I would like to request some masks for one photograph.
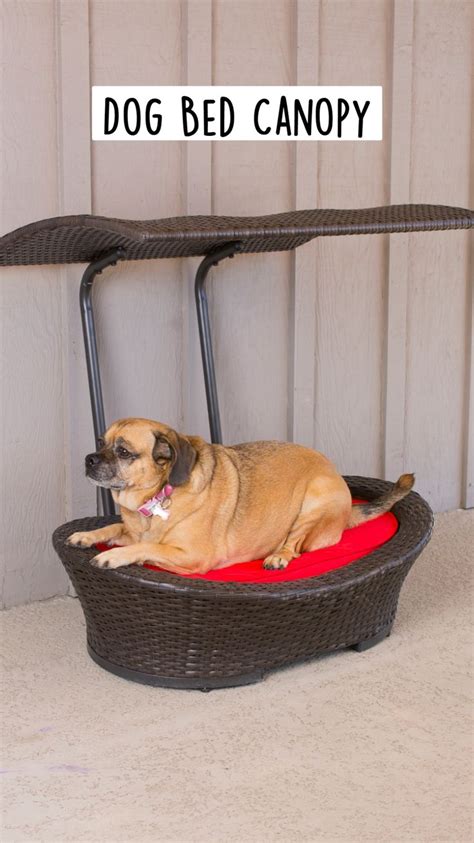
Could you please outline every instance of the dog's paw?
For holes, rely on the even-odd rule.
[[[67,543],[71,545],[83,547],[91,547],[95,542],[94,533],[90,532],[76,532],[68,536]]]
[[[134,560],[130,558],[131,555],[127,548],[113,548],[109,550],[101,552],[91,560],[91,564],[97,567],[104,568],[116,568],[132,564]]]
[[[268,570],[285,569],[290,561],[277,553],[266,557],[263,563],[263,567]]]

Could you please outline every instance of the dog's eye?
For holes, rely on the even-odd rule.
[[[97,447],[100,449],[104,448],[105,444],[105,442],[103,438],[101,436],[97,441]]]
[[[119,447],[117,451],[118,456],[121,458],[127,458],[131,456],[130,452],[125,448],[123,447]]]

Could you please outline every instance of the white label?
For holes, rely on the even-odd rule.
[[[92,91],[92,140],[135,141],[230,140],[236,141],[259,140],[314,140],[351,141],[382,140],[382,86],[101,86],[93,86]]]

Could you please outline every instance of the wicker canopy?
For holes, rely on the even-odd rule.
[[[474,223],[474,213],[467,209],[435,205],[413,205],[408,204],[353,210],[322,209],[297,211],[254,217],[194,216],[145,221],[125,220],[89,215],[64,216],[47,219],[24,226],[0,238],[0,266],[79,263],[96,261],[116,249],[123,249],[123,260],[133,260],[207,255],[219,245],[239,241],[241,253],[290,250],[320,236],[421,231],[430,230],[472,228]]]

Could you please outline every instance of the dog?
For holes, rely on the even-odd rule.
[[[330,460],[320,453],[300,445],[273,441],[260,441],[226,447],[207,443],[201,437],[181,435],[167,425],[149,419],[127,418],[112,423],[99,443],[99,450],[85,457],[86,476],[96,485],[111,489],[113,498],[120,508],[121,521],[90,532],[76,532],[69,537],[70,544],[89,548],[98,543],[121,544],[97,554],[91,563],[102,568],[115,568],[134,563],[151,562],[168,571],[180,574],[200,574],[237,563],[263,558],[266,569],[282,569],[305,551],[312,551],[338,543],[344,530],[380,516],[409,493],[414,483],[414,474],[403,474],[390,491],[373,502],[353,506],[349,488]]]

